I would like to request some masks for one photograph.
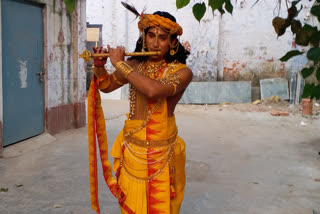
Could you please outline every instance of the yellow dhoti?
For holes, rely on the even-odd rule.
[[[141,126],[144,121],[136,120],[126,120],[124,127],[116,139],[110,154],[114,157],[113,170],[119,172],[118,182],[119,186],[126,196],[125,204],[132,212],[137,214],[158,213],[174,214],[179,212],[184,193],[185,177],[184,167],[185,165],[185,143],[180,137],[176,136],[177,130],[174,117],[168,118],[167,128],[160,130],[150,129],[161,124],[154,124],[148,123],[146,127],[126,139],[123,133],[127,133]],[[121,213],[128,213],[125,209],[121,208]],[[158,143],[162,146],[157,146]]]

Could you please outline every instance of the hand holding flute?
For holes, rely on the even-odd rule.
[[[84,59],[87,63],[88,62],[93,58],[100,57],[109,57],[109,53],[108,52],[104,53],[96,53],[90,54],[92,53],[88,50],[84,50],[79,56],[79,57]],[[153,52],[139,52],[125,53],[124,56],[153,56],[160,55],[160,51],[155,51]]]

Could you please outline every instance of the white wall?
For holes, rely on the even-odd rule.
[[[286,17],[286,7],[284,3],[280,11],[275,9],[278,0],[261,0],[253,7],[252,7],[256,0],[243,0],[233,1],[234,11],[232,15],[226,13],[221,17],[217,11],[213,16],[210,8],[207,12],[205,16],[199,24],[193,16],[192,11],[192,4],[197,2],[192,2],[183,9],[177,10],[175,1],[169,0],[150,0],[142,1],[134,0],[128,1],[126,3],[133,4],[140,13],[146,6],[146,13],[152,13],[158,10],[167,11],[176,17],[177,21],[183,28],[184,32],[181,38],[181,42],[189,42],[191,46],[191,54],[187,60],[187,64],[193,72],[195,81],[238,80],[253,80],[253,85],[257,83],[260,78],[283,76],[291,69],[291,62],[281,63],[278,59],[285,54],[288,50],[293,49],[293,36],[290,30],[284,35],[278,38],[272,26],[272,19],[279,14],[279,16]],[[87,8],[87,21],[91,24],[103,24],[103,30],[102,34],[104,45],[109,44],[115,45],[124,44],[128,51],[133,51],[139,34],[137,27],[138,19],[134,19],[134,15],[123,7],[119,1],[115,0],[108,1],[88,1]],[[306,11],[311,7],[309,1],[305,0],[303,2],[310,5],[302,10],[299,16],[302,20],[306,15]]]
[[[77,1],[78,27],[78,52],[81,53],[86,49],[86,1],[80,0]],[[78,102],[84,102],[86,97],[86,64],[83,59],[78,59],[78,66],[77,87],[75,88],[77,91],[77,96],[75,101]],[[77,54],[78,56],[78,53],[74,53]]]

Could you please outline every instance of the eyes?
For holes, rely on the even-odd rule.
[[[159,33],[158,37],[160,41],[166,41],[168,39],[168,35],[160,34]],[[156,34],[151,32],[148,32],[147,35],[150,39],[155,39],[156,38]]]

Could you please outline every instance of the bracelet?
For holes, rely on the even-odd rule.
[[[115,80],[117,84],[121,85],[121,86],[125,84],[126,83],[123,83],[119,80],[116,78],[115,73],[112,73],[113,79]]]
[[[126,63],[123,61],[119,61],[115,66],[116,69],[127,79],[128,74],[132,72],[134,69]]]

